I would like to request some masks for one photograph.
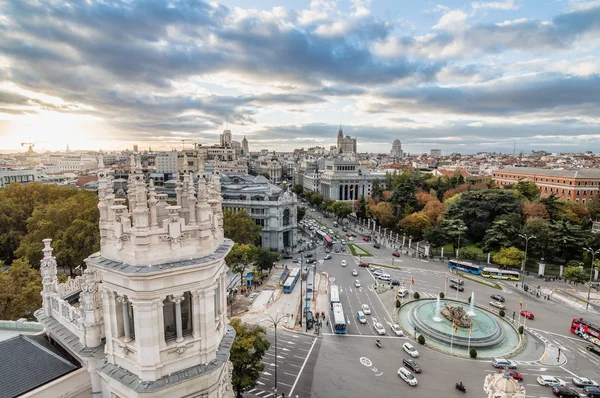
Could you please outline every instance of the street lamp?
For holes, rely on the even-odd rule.
[[[590,281],[588,287],[588,293],[586,306],[586,310],[588,310],[591,293],[591,284],[593,276],[594,265],[595,255],[599,253],[600,253],[600,249],[594,250],[590,248],[584,248],[585,251],[589,252],[592,256],[592,260],[590,274]]]
[[[269,318],[267,319],[261,319],[261,322],[266,321],[270,322],[274,327],[275,335],[274,339],[275,351],[275,371],[274,392],[277,397],[278,379],[278,375],[277,366],[278,362],[277,359],[278,355],[277,348],[277,327],[280,322],[285,318],[282,314],[281,317],[278,309],[274,318],[268,313],[263,314]]]
[[[459,259],[460,249],[460,239],[462,232],[466,231],[468,228],[464,225],[459,225],[458,227],[457,225],[458,235],[458,242],[457,255],[456,253],[457,260]]]
[[[520,287],[524,288],[525,264],[526,266],[528,247],[528,243],[531,238],[535,239],[536,237],[535,235],[519,234],[520,237],[524,238],[526,242],[525,253],[525,257],[522,263],[522,270],[521,268],[522,274],[522,286]]]

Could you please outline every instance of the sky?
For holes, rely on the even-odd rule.
[[[216,144],[223,129],[231,129],[235,141],[247,137],[251,152],[263,149],[291,152],[294,148],[335,145],[340,124],[345,135],[357,137],[358,152],[390,152],[392,142],[399,138],[406,153],[422,153],[438,147],[447,153],[504,152],[542,150],[553,152],[600,151],[600,1],[522,0],[469,1],[349,0],[223,0],[217,3],[198,0],[18,0],[0,0],[0,150],[22,150],[21,142],[34,142],[36,151],[65,149],[122,150],[137,144],[140,149],[167,150],[197,143]]]

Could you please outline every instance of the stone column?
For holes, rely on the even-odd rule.
[[[164,296],[156,300],[157,304],[158,329],[158,335],[159,345],[161,348],[166,346],[165,332],[164,317]]]
[[[153,298],[155,299],[142,300],[130,299],[134,312],[135,340],[137,355],[137,374],[143,380],[154,381],[161,377],[160,369],[161,365],[160,352],[160,348],[161,344],[159,340],[161,332],[156,330],[161,323],[162,314],[159,314],[158,310],[163,298]]]
[[[131,336],[130,323],[128,302],[127,296],[118,296],[117,299],[122,305],[122,312],[124,332],[124,342],[131,342],[132,340]]]
[[[102,293],[103,310],[106,335],[106,350],[109,361],[113,364],[113,342],[112,338],[118,336],[118,331],[116,314],[116,310],[115,297],[114,292],[107,290],[103,290]]]
[[[183,340],[182,328],[181,307],[181,302],[185,300],[183,295],[174,295],[172,299],[172,300],[175,304],[175,311],[176,331],[177,335],[176,342],[182,342]]]
[[[201,330],[201,313],[202,315],[201,306],[201,291],[197,290],[191,292],[192,298],[192,317],[193,338],[196,339],[202,337]]]

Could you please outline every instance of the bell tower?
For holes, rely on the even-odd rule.
[[[167,195],[157,194],[151,181],[147,184],[142,173],[140,159],[132,156],[127,196],[128,200],[116,198],[113,191],[113,182],[106,171],[99,171],[99,198],[101,251],[86,259],[87,267],[101,275],[100,291],[104,319],[105,357],[98,367],[104,392],[113,397],[175,397],[180,396],[233,397],[230,381],[229,351],[235,332],[227,326],[226,307],[226,267],[224,259],[234,243],[223,236],[223,215],[218,171],[208,181],[204,175],[194,176],[187,168],[177,179],[177,204],[167,204]]]

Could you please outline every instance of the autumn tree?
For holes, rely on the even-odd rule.
[[[549,219],[549,215],[543,203],[537,202],[527,202],[523,204],[522,211],[522,215],[525,221],[527,222],[536,218]]]
[[[235,318],[230,322],[236,333],[235,338],[230,350],[230,359],[233,368],[232,373],[232,384],[238,398],[243,398],[243,392],[251,389],[256,386],[261,373],[264,371],[265,366],[262,362],[263,357],[270,346],[270,342],[266,338],[265,329],[259,326],[250,326],[244,323],[239,318]]]
[[[430,219],[425,214],[421,212],[417,212],[405,217],[399,221],[398,226],[401,229],[408,235],[412,236],[416,239],[421,239],[426,228],[430,227],[432,224]]]
[[[559,214],[567,216],[569,220],[572,224],[576,224],[582,226],[588,225],[590,220],[591,214],[585,204],[577,202],[563,202],[563,207]]]
[[[0,319],[15,320],[22,318],[26,318],[30,320],[34,319],[33,312],[40,308],[42,304],[40,295],[42,288],[40,273],[31,267],[26,259],[18,259],[13,261],[7,273],[0,273]]]
[[[226,209],[224,213],[223,225],[224,235],[226,238],[230,239],[239,244],[254,245],[258,244],[260,240],[260,233],[262,229],[248,214],[246,210],[234,211],[230,209]]]
[[[395,219],[393,205],[388,202],[380,202],[375,205],[369,205],[369,213],[384,227],[390,227],[394,225]]]
[[[252,251],[253,246],[239,243],[234,243],[232,248],[225,258],[225,262],[230,268],[232,273],[236,274],[240,274],[240,281],[243,281],[244,274],[251,259]]]
[[[424,207],[422,211],[430,220],[432,224],[436,225],[442,223],[442,215],[447,209],[445,204],[436,199],[434,199],[427,202]]]
[[[519,248],[513,247],[506,248],[502,247],[499,251],[493,258],[494,263],[507,267],[515,268],[520,266],[525,257],[525,252],[518,249]]]

